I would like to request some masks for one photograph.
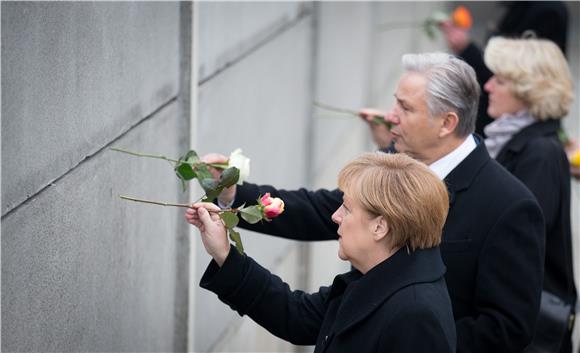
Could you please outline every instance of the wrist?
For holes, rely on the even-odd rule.
[[[226,247],[221,251],[217,252],[212,256],[214,260],[218,265],[219,267],[223,267],[222,266],[228,256],[230,251],[231,251],[231,245],[228,241],[227,243],[227,247]]]
[[[235,186],[230,187],[230,188],[223,190],[217,198],[217,204],[220,208],[224,209],[228,209],[232,207],[234,203],[235,199],[236,191]]]

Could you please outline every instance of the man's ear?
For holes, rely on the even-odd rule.
[[[443,114],[440,127],[439,137],[445,137],[454,133],[457,127],[459,122],[459,118],[457,114],[454,112],[448,112]]]
[[[389,227],[387,223],[387,222],[383,216],[378,216],[374,219],[373,220],[372,225],[372,229],[373,237],[375,241],[379,241],[383,239],[388,235],[389,231]]]

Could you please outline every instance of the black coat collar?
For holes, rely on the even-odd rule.
[[[479,172],[491,159],[481,136],[475,134],[472,136],[476,139],[477,147],[468,156],[445,177],[444,181],[446,184],[449,192],[450,204],[453,204],[455,197],[455,193],[468,188],[475,180]]]
[[[545,121],[538,121],[526,127],[513,136],[503,147],[496,158],[496,160],[502,160],[507,153],[519,153],[530,140],[537,137],[556,134],[561,125],[559,120],[547,120]]]
[[[373,312],[394,293],[400,289],[409,285],[417,283],[432,282],[442,278],[445,272],[445,267],[441,258],[439,247],[416,251],[408,253],[407,247],[403,247],[392,256],[373,268],[363,276],[359,271],[355,270],[335,277],[328,301],[340,295],[344,295],[337,314],[334,326],[336,335],[340,334],[364,319]]]

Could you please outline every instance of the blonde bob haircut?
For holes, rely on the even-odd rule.
[[[366,211],[373,216],[383,216],[389,227],[390,246],[401,247],[408,244],[413,250],[435,247],[441,243],[442,230],[449,208],[448,192],[442,181],[425,165],[402,153],[392,154],[377,152],[364,154],[346,165],[339,173],[338,182],[339,188],[360,205]]]
[[[558,119],[565,117],[568,113],[573,99],[573,85],[570,70],[564,55],[556,44],[547,40],[531,38],[521,39],[511,39],[500,37],[490,38],[484,54],[485,65],[495,74],[513,82],[512,94],[523,102],[534,117],[539,120]]]

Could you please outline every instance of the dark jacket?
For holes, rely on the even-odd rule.
[[[558,137],[558,131],[561,123],[557,120],[549,120],[544,122],[537,122],[523,129],[512,138],[502,149],[497,156],[496,160],[526,185],[535,195],[543,211],[546,225],[546,252],[544,272],[544,289],[558,296],[574,307],[577,297],[573,274],[570,196],[570,181],[569,164],[566,154]]]
[[[451,305],[443,277],[445,270],[438,247],[409,253],[405,247],[363,275],[356,270],[336,276],[331,287],[321,287],[318,293],[308,294],[297,290],[292,292],[287,284],[247,256],[241,255],[233,246],[221,269],[212,260],[201,280],[200,286],[216,293],[220,299],[242,315],[247,315],[275,335],[296,345],[316,345],[315,352],[454,352],[456,341]]]
[[[544,260],[544,223],[541,210],[534,196],[524,185],[489,156],[481,140],[476,149],[445,178],[450,195],[450,209],[443,232],[442,255],[447,268],[446,281],[451,299],[457,330],[457,352],[519,352],[527,346],[532,338],[539,308],[542,285]],[[331,214],[342,204],[342,194],[338,191],[319,190],[313,193],[303,189],[296,191],[277,190],[270,186],[259,186],[247,183],[238,188],[235,204],[256,202],[258,195],[268,192],[284,200],[286,205],[284,214],[268,223],[251,225],[240,221],[241,227],[268,234],[299,240],[320,240],[337,239],[337,225],[331,221]]]
[[[490,36],[499,35],[518,39],[525,31],[533,31],[538,37],[551,40],[557,44],[565,55],[568,26],[568,11],[565,4],[561,1],[512,1],[506,2],[507,10],[495,29],[491,32]],[[486,66],[483,59],[482,50],[472,42],[458,55],[474,68],[482,90],[478,111],[478,118],[476,124],[476,132],[483,136],[483,128],[493,120],[487,115],[488,95],[483,89],[483,85],[490,79],[493,74]]]

